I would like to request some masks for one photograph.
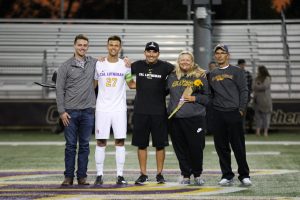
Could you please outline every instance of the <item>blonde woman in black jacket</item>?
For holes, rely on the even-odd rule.
[[[191,184],[190,178],[192,174],[194,177],[194,184],[199,185],[203,185],[204,181],[201,177],[203,167],[203,150],[205,146],[205,116],[206,112],[205,105],[208,104],[209,98],[209,90],[207,81],[204,70],[199,67],[194,61],[194,55],[190,52],[184,51],[179,54],[176,65],[175,70],[169,75],[168,79],[167,88],[170,94],[170,99],[168,107],[168,112],[169,116],[173,113],[170,119],[171,129],[171,138],[174,150],[178,159],[182,177],[181,184]],[[188,95],[185,91],[188,87],[191,89]]]

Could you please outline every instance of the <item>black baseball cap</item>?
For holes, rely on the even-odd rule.
[[[227,45],[221,44],[220,44],[216,45],[216,47],[214,48],[214,52],[215,52],[219,49],[221,49],[227,53],[229,53],[229,50]]]
[[[148,42],[145,47],[145,51],[149,50],[153,50],[157,52],[159,52],[159,45],[155,42],[151,41],[153,42]]]

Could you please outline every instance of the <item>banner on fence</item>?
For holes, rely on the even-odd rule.
[[[59,122],[59,114],[58,114],[55,100],[13,100],[8,101],[1,101],[0,104],[1,115],[0,116],[0,129],[36,129],[47,128],[51,129],[56,126]],[[273,100],[273,112],[271,118],[271,129],[300,129],[300,100]],[[131,100],[127,102],[128,104],[128,131],[132,131],[133,126],[132,122],[133,114],[133,101]]]

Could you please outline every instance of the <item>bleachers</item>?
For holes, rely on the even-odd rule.
[[[299,22],[293,23],[287,25],[288,36],[287,38],[290,49],[290,69],[287,68],[287,61],[284,54],[281,30],[281,24],[278,22],[269,23],[265,24],[260,22],[256,22],[249,25],[243,25],[242,29],[240,24],[223,26],[221,23],[222,28],[220,32],[221,36],[225,31],[228,37],[230,31],[234,32],[233,39],[229,39],[229,43],[228,43],[232,50],[232,63],[237,63],[234,61],[241,57],[247,60],[248,68],[252,73],[255,76],[257,65],[265,65],[269,70],[272,77],[272,97],[277,99],[284,98],[300,98],[300,78],[299,74],[300,44],[299,42],[300,34],[299,28],[300,26]],[[238,35],[240,34],[248,35],[249,40],[238,41],[243,38]],[[241,49],[240,45],[235,45],[235,43],[245,45],[245,49]],[[222,40],[218,40],[214,43],[222,42]],[[219,38],[213,37],[214,40]]]
[[[107,22],[95,21],[88,23],[62,23],[49,20],[45,23],[36,22],[8,23],[6,21],[0,24],[0,57],[1,61],[0,68],[0,98],[44,98],[42,88],[33,84],[34,81],[42,81],[43,62],[47,62],[47,78],[49,82],[53,72],[60,64],[72,56],[74,36],[80,33],[88,35],[90,42],[89,55],[96,57],[106,55],[106,43],[108,37],[115,34],[121,36],[123,40],[123,47],[122,56],[127,56],[133,60],[144,58],[143,52],[145,43],[149,41],[155,41],[160,44],[161,52],[160,58],[174,63],[180,51],[185,50],[193,51],[193,26],[192,21],[135,21],[123,23],[111,21]],[[272,98],[300,98],[300,21],[287,22],[288,42],[290,53],[290,69],[287,68],[287,61],[284,55],[280,21],[252,21],[214,21],[212,32],[212,40],[213,46],[221,42],[229,45],[231,56],[231,63],[235,65],[239,58],[245,59],[248,65],[247,69],[255,76],[257,65],[264,65],[268,68],[272,76]],[[51,89],[47,97],[51,98],[55,97]],[[132,99],[135,92],[131,90],[128,94]]]

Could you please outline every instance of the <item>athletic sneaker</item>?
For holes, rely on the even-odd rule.
[[[156,179],[158,184],[162,184],[166,182],[162,174],[160,173],[156,175]]]
[[[225,178],[221,179],[221,180],[218,184],[222,186],[231,186],[233,183],[233,179],[228,179]]]
[[[199,185],[200,186],[204,184],[205,182],[201,177],[197,177],[195,178],[194,179],[194,183],[195,185]]]
[[[178,183],[186,185],[190,184],[190,178],[184,178]]]
[[[95,185],[102,185],[103,184],[103,180],[102,175],[98,176],[97,176],[95,181],[94,184]]]
[[[129,184],[128,183],[124,178],[123,176],[118,176],[117,179],[116,184],[123,185]]]
[[[143,174],[141,174],[137,180],[136,179],[135,184],[146,184],[148,181],[148,176]]]
[[[241,180],[241,184],[244,186],[251,186],[252,184],[251,180],[249,179],[251,178],[244,178]]]

